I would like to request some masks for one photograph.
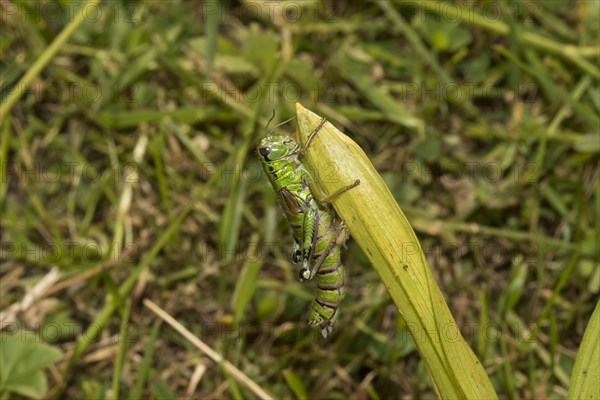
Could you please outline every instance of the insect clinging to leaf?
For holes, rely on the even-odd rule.
[[[257,152],[267,176],[277,194],[281,205],[292,230],[294,241],[291,259],[295,263],[302,263],[299,275],[300,280],[307,280],[317,277],[317,293],[311,308],[309,323],[320,328],[322,334],[325,338],[330,335],[339,316],[338,310],[344,295],[344,268],[341,262],[341,252],[340,245],[346,237],[346,228],[342,222],[335,224],[336,214],[326,206],[329,201],[355,186],[359,184],[358,180],[351,184],[343,187],[327,198],[322,198],[319,202],[315,197],[309,185],[310,175],[301,160],[308,145],[325,123],[324,118],[310,136],[304,148],[290,136],[273,134],[278,125],[261,140],[257,148]]]

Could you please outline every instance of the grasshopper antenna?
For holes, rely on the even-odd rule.
[[[275,109],[272,110],[272,115],[270,119],[269,119],[267,124],[265,128],[265,130],[268,130],[268,128],[273,119],[274,119],[275,115]]]

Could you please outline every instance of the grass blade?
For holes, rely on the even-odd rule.
[[[206,45],[206,75],[209,76],[213,66],[217,47],[218,32],[219,24],[222,14],[221,1],[215,0],[208,0],[204,6],[206,13],[206,39],[207,37]]]
[[[120,398],[119,393],[119,387],[122,369],[125,357],[128,347],[128,335],[127,335],[129,323],[129,319],[131,308],[131,301],[127,301],[125,305],[123,313],[121,317],[121,324],[119,334],[119,343],[117,355],[116,357],[115,368],[113,372],[112,391],[112,396],[116,399]]]
[[[144,353],[144,357],[142,362],[138,370],[137,382],[134,390],[130,397],[133,399],[141,399],[142,391],[149,374],[154,353],[156,343],[162,322],[162,320],[157,320],[152,329],[149,340]]]
[[[596,305],[594,312],[585,331],[582,342],[580,346],[572,373],[570,386],[568,394],[568,399],[588,399],[597,398],[600,385],[600,300]]]
[[[262,264],[256,260],[256,253],[258,241],[258,235],[254,234],[250,241],[250,249],[246,252],[247,256],[240,276],[237,282],[232,298],[231,306],[234,311],[235,320],[233,322],[238,323],[242,317],[247,306],[255,292],[257,285],[257,280],[259,271]]]

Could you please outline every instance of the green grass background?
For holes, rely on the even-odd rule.
[[[396,398],[435,397],[434,389],[403,321],[376,273],[352,240],[344,253],[349,278],[338,333],[326,343],[305,322],[314,287],[297,281],[297,268],[290,263],[291,235],[253,150],[273,110],[278,122],[293,116],[295,101],[324,116],[360,144],[384,178],[417,233],[437,281],[462,332],[481,361],[501,398],[565,398],[580,339],[599,297],[600,275],[598,262],[600,117],[598,1],[486,1],[457,8],[454,2],[318,2],[104,1],[96,5],[78,1],[2,1],[1,66],[2,90],[0,308],[7,312],[22,303],[26,293],[56,266],[60,278],[1,328],[11,332],[21,329],[63,351],[63,357],[46,371],[46,397],[252,398],[248,390],[145,308],[142,299],[151,299],[276,398]],[[80,25],[75,25],[78,6],[87,7]],[[294,123],[278,128],[291,134]]]

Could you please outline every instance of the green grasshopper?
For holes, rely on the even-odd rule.
[[[338,318],[338,308],[344,296],[344,268],[341,262],[341,251],[338,242],[342,233],[346,231],[345,226],[341,222],[338,227],[334,226],[335,213],[327,209],[324,205],[347,190],[359,184],[359,180],[336,191],[333,195],[318,202],[315,198],[308,184],[311,178],[301,159],[309,143],[327,120],[323,119],[309,137],[305,148],[288,136],[272,135],[272,131],[260,141],[257,150],[265,171],[274,189],[277,193],[281,204],[292,230],[294,241],[292,259],[293,263],[303,262],[299,275],[300,280],[307,280],[317,276],[317,293],[312,305],[309,320],[309,324],[320,328],[322,334],[325,338],[330,335]]]

